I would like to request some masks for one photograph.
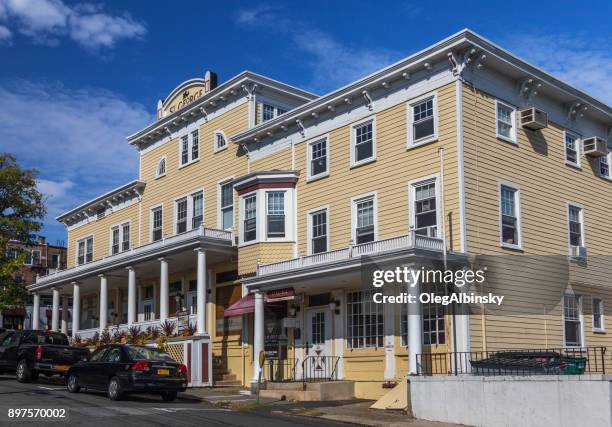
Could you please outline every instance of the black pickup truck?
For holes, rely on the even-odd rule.
[[[37,379],[40,373],[47,375],[65,374],[72,364],[89,358],[90,353],[88,349],[76,348],[70,346],[66,335],[61,333],[36,330],[26,330],[22,331],[8,331],[0,334],[0,372],[15,372],[18,382],[27,382]]]

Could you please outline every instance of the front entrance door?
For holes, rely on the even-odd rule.
[[[303,375],[309,380],[321,380],[330,378],[335,368],[333,359],[331,356],[331,317],[330,310],[326,308],[317,308],[307,310],[306,317],[306,340],[307,350],[306,357],[303,364]]]

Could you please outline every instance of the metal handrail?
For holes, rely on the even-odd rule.
[[[304,390],[308,382],[318,382],[335,381],[337,378],[337,368],[340,360],[340,356],[317,356],[309,355],[311,356],[306,356],[302,362],[302,379]],[[312,361],[318,360],[320,362],[318,363],[319,369],[312,369]],[[308,362],[311,361],[310,368],[307,371]]]

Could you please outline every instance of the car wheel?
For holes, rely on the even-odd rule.
[[[67,388],[70,393],[77,393],[79,392],[81,387],[78,384],[78,382],[76,374],[72,373],[68,376],[67,381]]]
[[[119,380],[117,377],[113,377],[109,382],[108,387],[108,396],[111,400],[116,401],[121,400],[123,396],[123,391]]]
[[[17,380],[18,382],[23,383],[30,382],[31,378],[31,373],[28,366],[26,359],[21,359],[18,363],[16,370],[16,374]]]
[[[177,397],[177,392],[175,391],[171,392],[162,392],[161,394],[163,401],[168,402],[173,402]]]

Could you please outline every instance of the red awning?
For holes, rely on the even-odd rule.
[[[280,289],[267,292],[265,298],[266,302],[275,302],[280,301],[293,300],[295,296],[294,288],[286,288],[284,289]]]
[[[244,297],[243,297],[230,306],[224,310],[224,317],[231,317],[246,314],[252,313],[254,310],[254,294],[250,294]]]

